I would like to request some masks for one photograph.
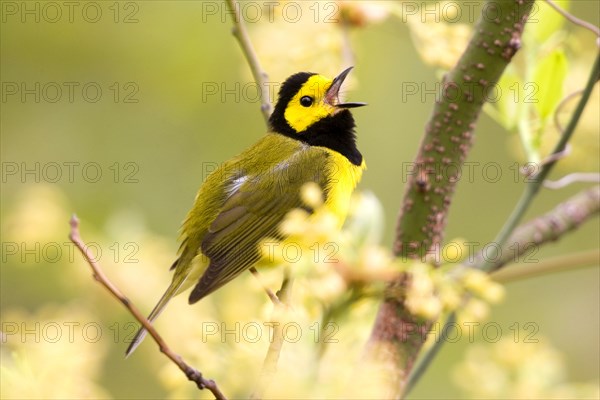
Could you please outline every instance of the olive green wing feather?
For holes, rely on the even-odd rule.
[[[324,151],[314,147],[307,147],[286,161],[253,175],[247,175],[225,202],[217,217],[213,220],[201,244],[201,252],[210,259],[210,264],[190,295],[189,302],[194,303],[232,280],[259,260],[260,256],[258,245],[264,237],[280,237],[278,229],[281,222],[290,210],[303,206],[300,195],[301,186],[307,182],[317,182],[324,190],[327,186],[326,167],[329,155]]]

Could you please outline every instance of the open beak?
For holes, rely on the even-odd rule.
[[[337,76],[333,81],[331,85],[327,91],[325,95],[324,101],[328,104],[337,108],[341,108],[346,109],[359,107],[367,105],[366,103],[358,102],[354,102],[340,103],[338,95],[342,84],[349,73],[353,67],[349,67]]]

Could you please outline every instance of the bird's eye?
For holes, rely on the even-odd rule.
[[[313,103],[313,98],[309,96],[302,96],[300,100],[300,104],[304,107],[310,107]]]

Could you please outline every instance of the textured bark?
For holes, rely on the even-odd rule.
[[[447,172],[454,171],[459,172],[473,143],[475,124],[486,100],[488,91],[493,88],[521,45],[521,34],[534,1],[488,1],[467,48],[457,64],[444,78],[440,95],[426,128],[404,196],[398,221],[394,249],[396,256],[404,258],[418,258],[438,249],[442,241],[449,207],[459,176]],[[400,397],[408,375],[434,321],[419,321],[405,309],[402,293],[406,277],[390,285],[388,295],[381,304],[374,326],[369,344],[372,356],[387,365],[386,369],[391,375],[392,392],[390,397]]]
[[[584,222],[600,211],[600,186],[595,186],[576,195],[557,206],[551,211],[520,226],[511,234],[507,247],[512,251],[503,251],[498,260],[493,263],[492,271],[499,269],[508,263],[518,261],[519,257],[547,242],[556,240],[566,233],[577,228]],[[483,255],[479,253],[473,262],[473,267],[482,264]]]

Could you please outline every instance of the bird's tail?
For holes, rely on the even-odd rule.
[[[185,273],[178,276],[176,275],[171,283],[163,295],[147,318],[152,323],[157,318],[164,309],[168,303],[175,295],[179,294],[182,285],[185,281],[187,277]],[[142,325],[136,334],[126,351],[126,357],[133,353],[146,336],[147,331]]]

